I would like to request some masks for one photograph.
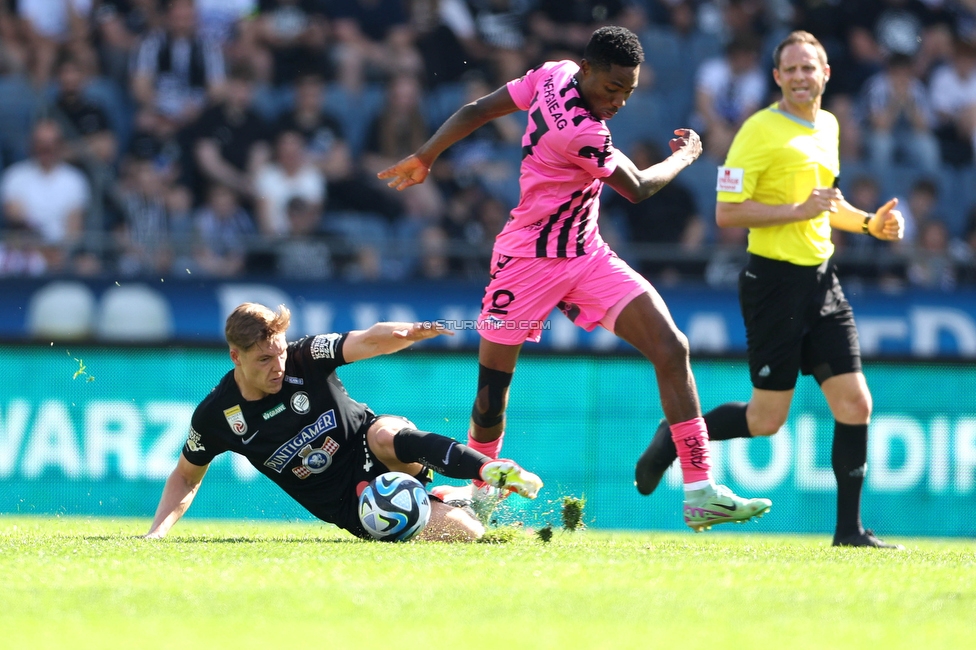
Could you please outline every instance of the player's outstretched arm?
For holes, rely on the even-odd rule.
[[[209,465],[199,466],[190,463],[181,453],[176,467],[167,479],[153,522],[149,531],[144,537],[150,539],[156,539],[164,537],[172,526],[184,515],[197,493]]]
[[[388,186],[400,190],[424,182],[433,163],[441,153],[454,144],[493,119],[512,113],[519,110],[509,92],[506,85],[487,95],[461,107],[412,155],[377,174],[378,178],[388,181]]]
[[[431,321],[417,323],[380,322],[365,330],[356,330],[349,333],[343,345],[343,356],[348,363],[398,351],[410,346],[415,342],[443,335],[453,336],[454,332],[439,323]]]
[[[627,156],[617,150],[614,155],[618,161],[617,169],[606,179],[606,183],[625,198],[635,204],[649,198],[677,176],[679,172],[694,162],[702,152],[700,137],[692,129],[676,129],[674,138],[669,143],[673,154],[663,161],[641,171]]]

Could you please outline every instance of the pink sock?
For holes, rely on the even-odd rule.
[[[472,449],[488,456],[493,459],[497,459],[503,442],[504,432],[495,440],[487,442],[480,442],[474,439],[469,430],[467,442],[467,446]]]
[[[488,456],[492,459],[498,459],[504,436],[504,432],[495,440],[487,442],[479,442],[472,437],[469,429],[467,442],[467,446],[472,449]],[[476,487],[484,487],[484,482],[476,479],[473,482]]]
[[[711,483],[709,440],[705,420],[700,416],[691,420],[670,425],[671,434],[676,447],[682,470],[685,489],[700,489]]]

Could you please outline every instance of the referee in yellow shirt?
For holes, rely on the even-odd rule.
[[[839,171],[839,131],[836,117],[820,108],[823,90],[831,74],[824,48],[812,34],[796,30],[775,48],[773,78],[781,90],[783,99],[751,116],[737,133],[724,166],[718,168],[716,222],[721,227],[749,227],[749,262],[739,275],[740,304],[745,324],[753,395],[748,403],[726,403],[704,415],[711,440],[774,435],[786,421],[799,371],[818,380],[835,420],[831,461],[839,489],[834,545],[888,548],[903,548],[883,541],[860,525],[860,496],[866,468],[868,423],[873,405],[861,368],[860,350],[853,315],[830,260],[834,249],[830,236],[832,228],[894,241],[903,237],[903,219],[893,198],[872,215],[852,207],[835,186]],[[676,455],[666,424],[662,424],[636,466],[636,485],[641,494],[651,494]]]

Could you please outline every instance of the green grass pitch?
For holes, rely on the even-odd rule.
[[[909,549],[902,553],[829,548],[829,538],[743,534],[745,528],[717,529],[701,535],[556,531],[549,544],[522,530],[505,543],[456,545],[432,543],[388,544],[358,541],[331,527],[307,522],[281,523],[183,520],[164,541],[140,540],[148,519],[20,518],[0,515],[0,649],[87,649],[472,648],[673,648],[677,650],[739,648],[835,649],[839,648],[912,649],[972,647],[976,627],[976,543],[972,540],[901,540]]]

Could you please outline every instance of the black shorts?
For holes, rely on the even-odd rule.
[[[367,432],[374,422],[381,417],[388,417],[402,419],[410,428],[415,428],[414,424],[405,417],[394,415],[370,415],[356,433],[357,440],[362,441],[357,446],[350,484],[350,494],[343,500],[343,504],[337,519],[334,523],[338,526],[363,539],[372,539],[368,532],[364,529],[359,518],[359,496],[362,490],[370,481],[378,476],[391,470],[378,460],[368,447],[367,440]],[[417,478],[425,485],[430,482],[431,478],[429,471],[425,469]]]
[[[836,274],[836,267],[828,260],[817,267],[806,267],[750,254],[749,262],[739,275],[739,299],[746,330],[751,381],[755,388],[767,390],[789,390],[795,388],[798,372],[813,376],[820,383],[835,375],[861,371],[860,349],[852,310],[844,295]]]

